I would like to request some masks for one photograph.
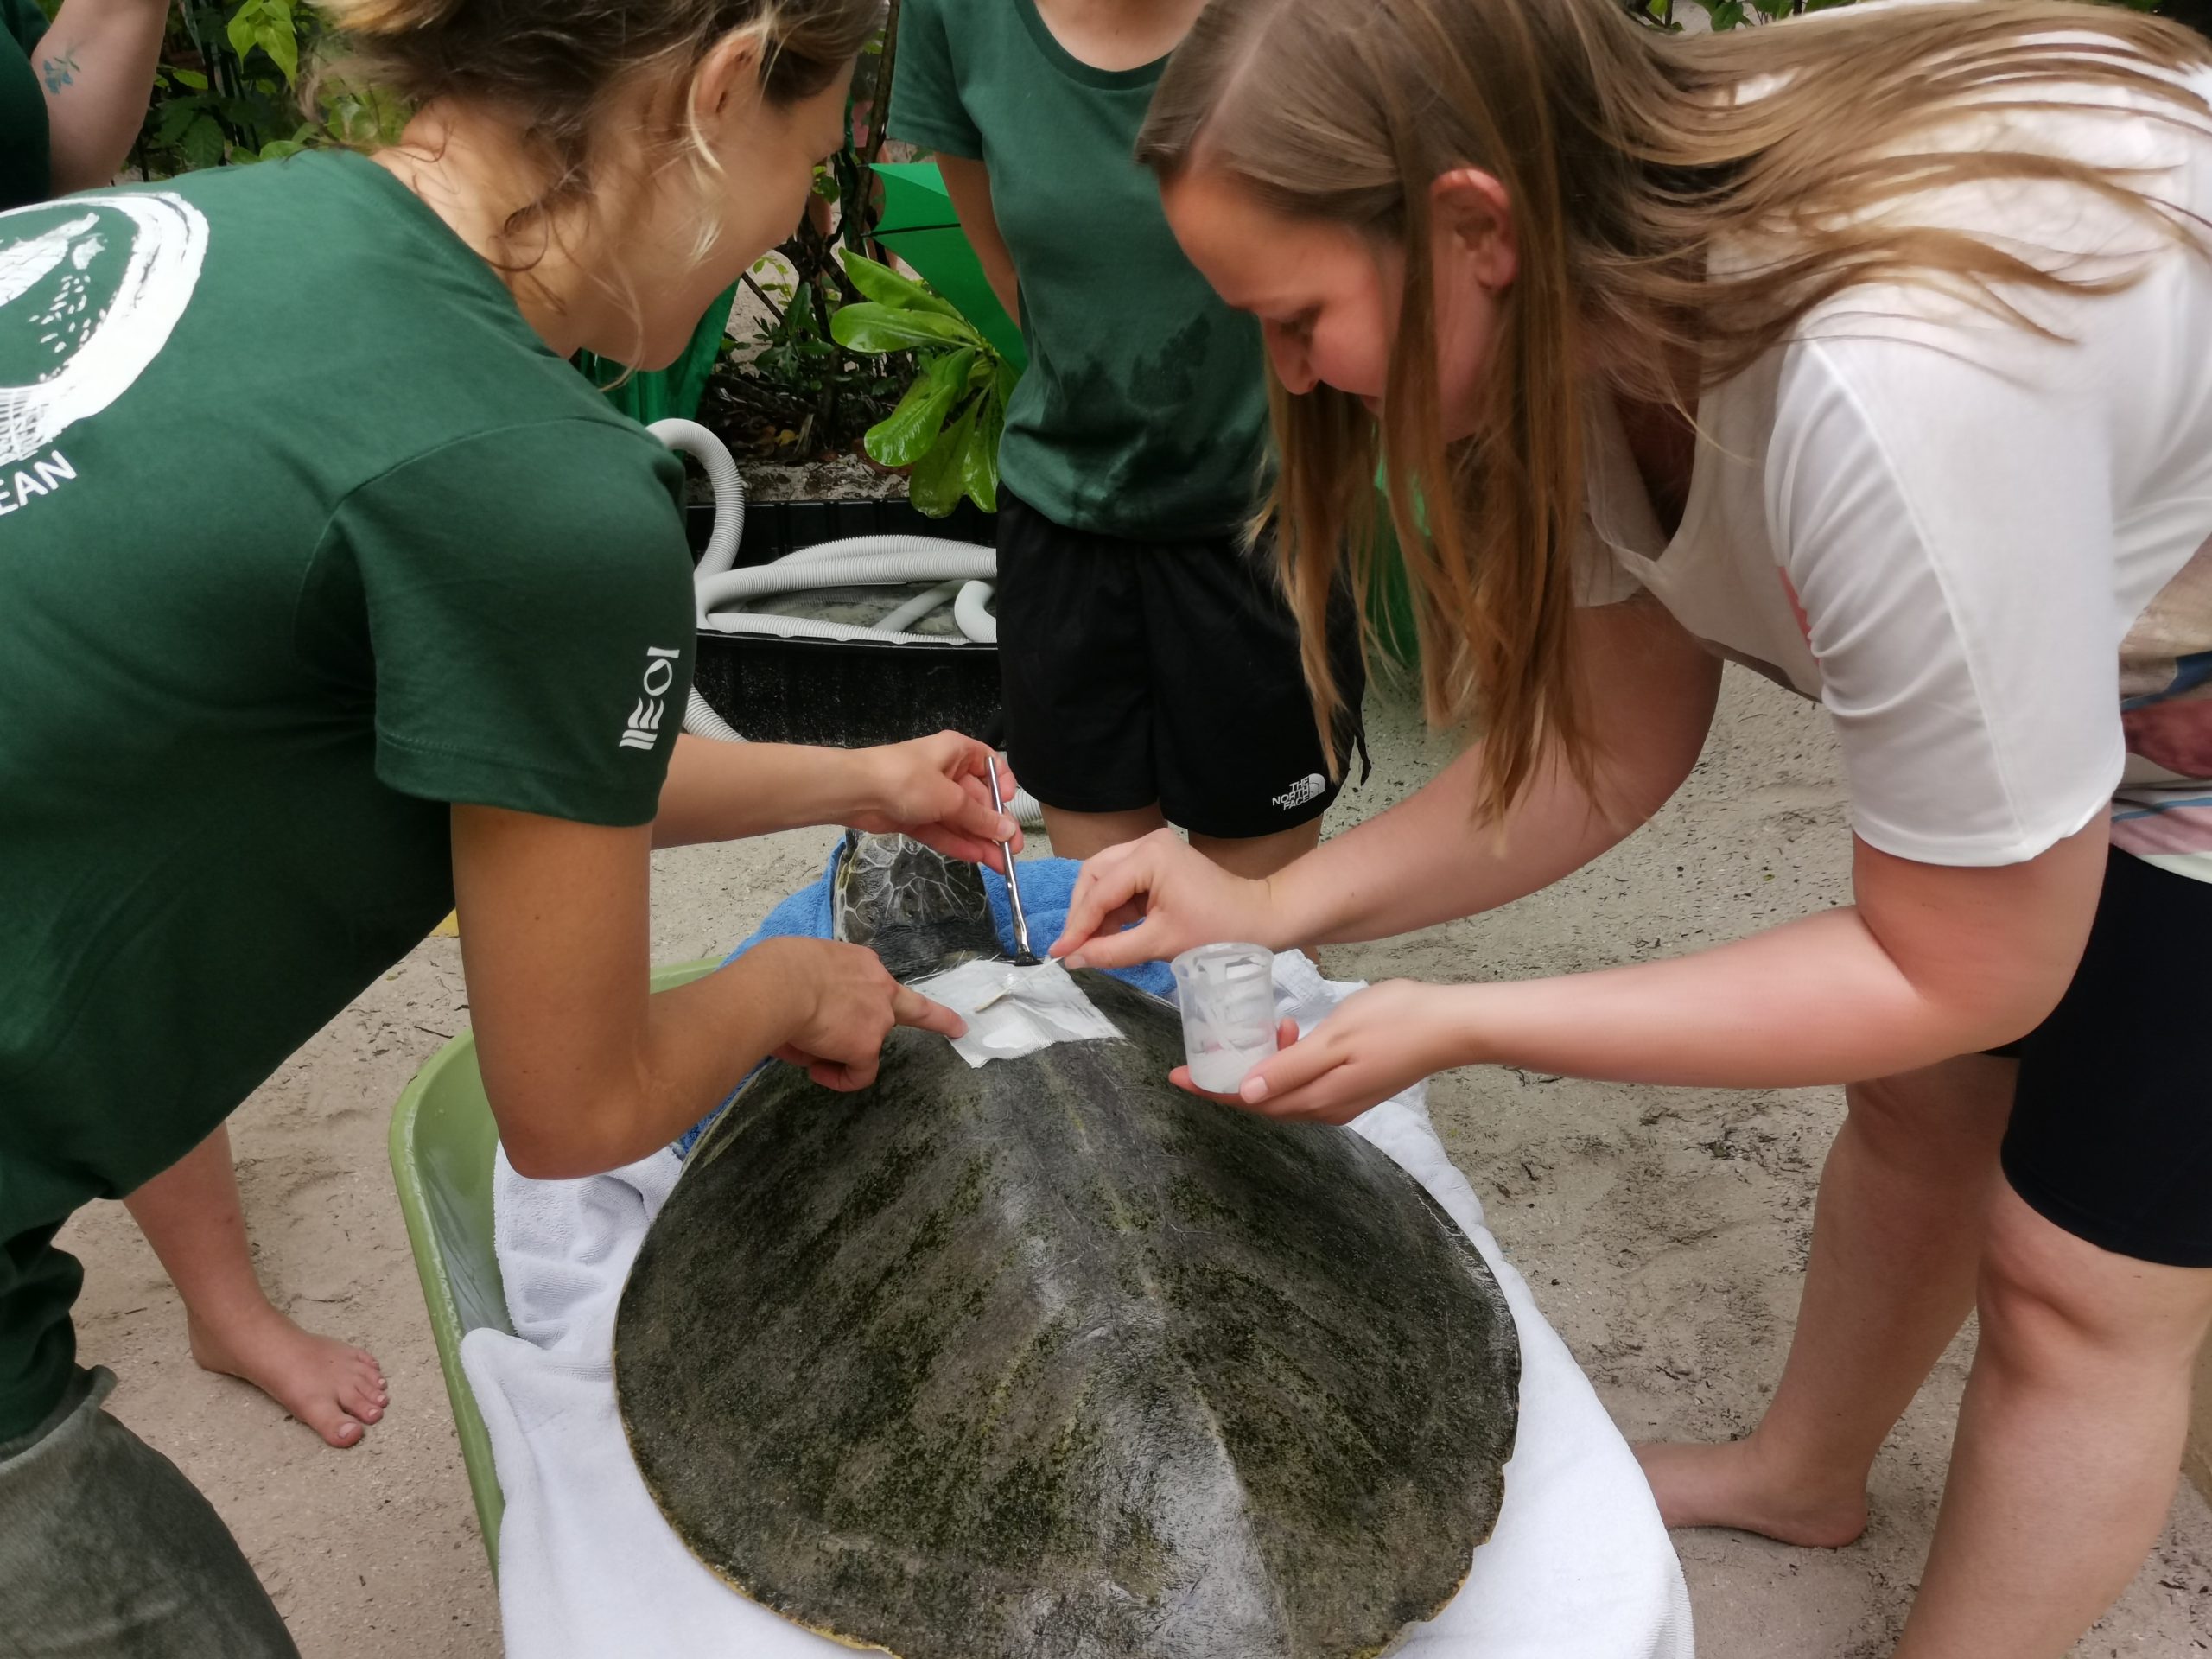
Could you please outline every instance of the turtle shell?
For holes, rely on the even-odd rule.
[[[679,1537],[715,1573],[778,1613],[845,1643],[920,1659],[1345,1659],[1382,1652],[1453,1597],[1497,1516],[1516,1432],[1519,1354],[1510,1311],[1480,1255],[1415,1181],[1357,1135],[1329,1126],[1275,1122],[1179,1091],[1165,1077],[1180,1057],[1179,1023],[1166,1004],[1109,977],[1083,973],[1084,988],[1127,1040],[1069,1044],[973,1070],[940,1037],[894,1032],[874,1086],[839,1094],[779,1064],[757,1076],[701,1141],[634,1262],[619,1311],[615,1370],[621,1414],[641,1475]]]

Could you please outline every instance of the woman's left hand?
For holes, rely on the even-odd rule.
[[[902,833],[950,857],[1005,869],[999,842],[1004,840],[1017,852],[1022,845],[1021,831],[1010,815],[1001,816],[992,804],[986,764],[994,753],[985,743],[946,730],[926,738],[855,752],[854,757],[861,767],[861,799],[843,820],[851,827],[870,833]],[[998,772],[1005,797],[1010,803],[1016,785],[1009,766],[1001,758]]]
[[[1436,1072],[1471,1060],[1464,1011],[1456,1005],[1468,988],[1442,987],[1408,980],[1378,983],[1344,1000],[1301,1039],[1290,1020],[1281,1023],[1277,1055],[1247,1075],[1238,1095],[1207,1096],[1273,1117],[1342,1124]],[[1176,1067],[1170,1080],[1194,1093],[1187,1067]]]

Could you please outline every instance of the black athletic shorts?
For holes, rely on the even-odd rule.
[[[1360,734],[1357,715],[1364,685],[1355,610],[1346,593],[1332,609],[1328,632],[1336,681],[1348,712],[1338,726],[1335,778],[1324,753],[1302,672],[1297,629],[1263,550],[1247,550],[1235,536],[1198,541],[1140,542],[1060,526],[1000,488],[996,613],[1007,747],[1020,782],[1044,804],[1071,812],[1119,812],[1157,804],[1172,823],[1221,839],[1259,837],[1317,819],[1334,800]]]
[[[1993,1052],[2020,1062],[2018,1085],[2001,1156],[2006,1178],[2022,1199],[2056,1226],[2102,1249],[2136,1259],[2185,1268],[2212,1268],[2212,884],[2172,873],[2114,849],[2085,953],[2069,988],[2050,1018],[2021,1041]]]

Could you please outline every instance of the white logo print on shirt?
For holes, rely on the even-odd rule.
[[[67,429],[115,403],[160,353],[192,297],[206,253],[207,223],[197,209],[174,193],[85,195],[0,215],[0,358],[12,383],[0,385],[0,469],[35,460],[26,470],[0,474],[0,515],[76,479],[76,470],[54,444]]]
[[[617,747],[650,750],[656,745],[664,714],[664,697],[674,683],[674,661],[681,655],[678,649],[648,647],[642,683],[645,695],[635,702]]]
[[[1327,786],[1325,779],[1319,774],[1307,774],[1285,791],[1272,798],[1273,804],[1281,810],[1291,810],[1313,801],[1324,793]]]

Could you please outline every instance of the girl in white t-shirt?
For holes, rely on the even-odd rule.
[[[2190,1366],[2212,1309],[2212,48],[2164,22],[2032,0],[1829,11],[1778,28],[1692,38],[1643,29],[1605,0],[1214,0],[1162,80],[1141,143],[1185,251],[1225,297],[1267,327],[1283,467],[1272,510],[1321,717],[1334,702],[1317,619],[1381,457],[1415,591],[1431,715],[1479,725],[1484,740],[1417,796],[1260,884],[1238,881],[1161,836],[1102,855],[1087,868],[1058,953],[1111,966],[1224,938],[1326,942],[1371,938],[1502,906],[1577,868],[1624,836],[1679,786],[1701,748],[1725,655],[1821,701],[1837,722],[1853,804],[1855,904],[1675,960],[1520,984],[1376,986],[1254,1074],[1244,1105],[1340,1122],[1429,1071],[1475,1062],[1653,1084],[1783,1086],[1850,1080],[1848,1119],[1827,1166],[1801,1319],[1788,1370],[1764,1422],[1732,1446],[1649,1448],[1645,1463],[1667,1519],[1836,1546],[1859,1534],[1875,1450],[1971,1307],[1981,1327],[1936,1544],[1898,1653],[1919,1659],[2059,1656],[2126,1584],[2167,1512],[2185,1427]]]

